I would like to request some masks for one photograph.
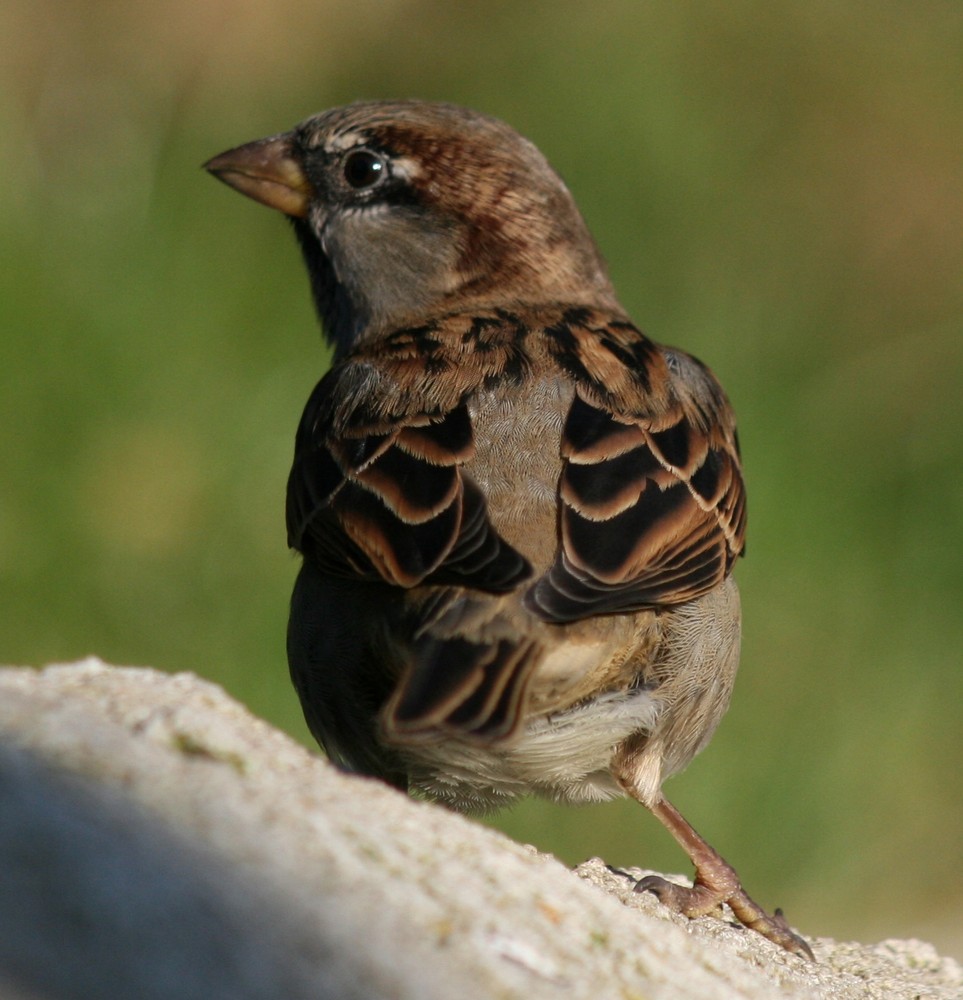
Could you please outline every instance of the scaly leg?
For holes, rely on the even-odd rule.
[[[639,880],[634,891],[650,891],[673,910],[689,917],[708,915],[718,909],[722,903],[727,903],[741,923],[798,956],[814,960],[814,955],[805,940],[792,931],[780,910],[770,915],[751,899],[743,888],[736,872],[695,830],[671,803],[663,797],[657,804],[647,806],[671,833],[696,866],[693,888],[678,886],[658,876],[649,876]]]

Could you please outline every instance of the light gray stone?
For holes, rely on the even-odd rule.
[[[192,675],[112,667],[92,660],[68,666],[0,671],[0,999],[45,1000],[117,998],[446,998],[680,998],[959,998],[963,993],[961,968],[922,942],[890,940],[870,947],[811,937],[818,963],[805,963],[742,928],[710,918],[689,922],[665,912],[652,895],[631,893],[631,880],[593,860],[572,873],[556,861],[434,805],[411,800],[377,782],[346,776],[249,713],[215,686]]]

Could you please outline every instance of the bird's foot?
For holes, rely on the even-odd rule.
[[[691,918],[709,915],[722,917],[722,904],[727,903],[741,923],[797,956],[814,961],[814,955],[808,943],[791,929],[782,912],[779,908],[771,915],[753,901],[742,888],[733,870],[723,862],[724,868],[708,873],[698,872],[693,887],[680,886],[658,876],[647,876],[638,881],[633,891],[650,891],[665,905],[674,911]]]
[[[722,904],[724,900],[719,894],[701,885],[689,887],[682,886],[655,875],[650,875],[639,880],[634,887],[634,892],[650,892],[658,898],[661,903],[675,912],[690,918],[712,915],[722,917]]]
[[[679,886],[657,876],[646,876],[636,884],[635,891],[650,891],[674,911],[689,917],[712,915],[722,916],[721,905],[727,903],[739,922],[795,955],[814,961],[813,952],[805,940],[791,930],[780,909],[771,915],[754,902],[745,891],[734,868],[702,838],[672,804],[663,797],[654,803],[643,802],[667,828],[686,851],[695,866],[695,877],[693,887]]]

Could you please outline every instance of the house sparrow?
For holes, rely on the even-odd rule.
[[[697,868],[691,889],[649,876],[638,885],[688,917],[709,914],[727,902],[741,922],[798,955],[813,956],[778,911],[771,917],[745,893],[735,872],[665,798],[661,785],[705,746],[728,706],[739,654],[741,605],[730,571],[744,544],[745,498],[734,416],[713,373],[691,355],[654,343],[634,326],[617,300],[603,261],[564,183],[532,144],[496,119],[446,104],[371,101],[323,112],[283,134],[244,145],[211,159],[205,167],[228,185],[292,218],[324,331],[334,346],[334,364],[310,396],[298,431],[287,497],[288,542],[303,555],[288,630],[289,667],[311,731],[336,763],[467,810],[488,809],[530,792],[575,803],[628,794],[652,811],[683,847]]]

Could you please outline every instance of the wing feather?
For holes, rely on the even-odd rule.
[[[528,606],[546,622],[565,623],[596,615],[670,606],[693,600],[721,583],[744,548],[745,494],[732,410],[716,380],[703,364],[680,352],[621,348],[603,363],[597,356],[606,349],[607,339],[585,323],[581,334],[569,332],[564,348],[584,355],[579,362],[567,361],[567,370],[605,371],[606,379],[582,377],[563,429],[561,451],[564,461],[559,487],[559,546],[555,561],[527,593]],[[626,371],[612,367],[621,360]]]

